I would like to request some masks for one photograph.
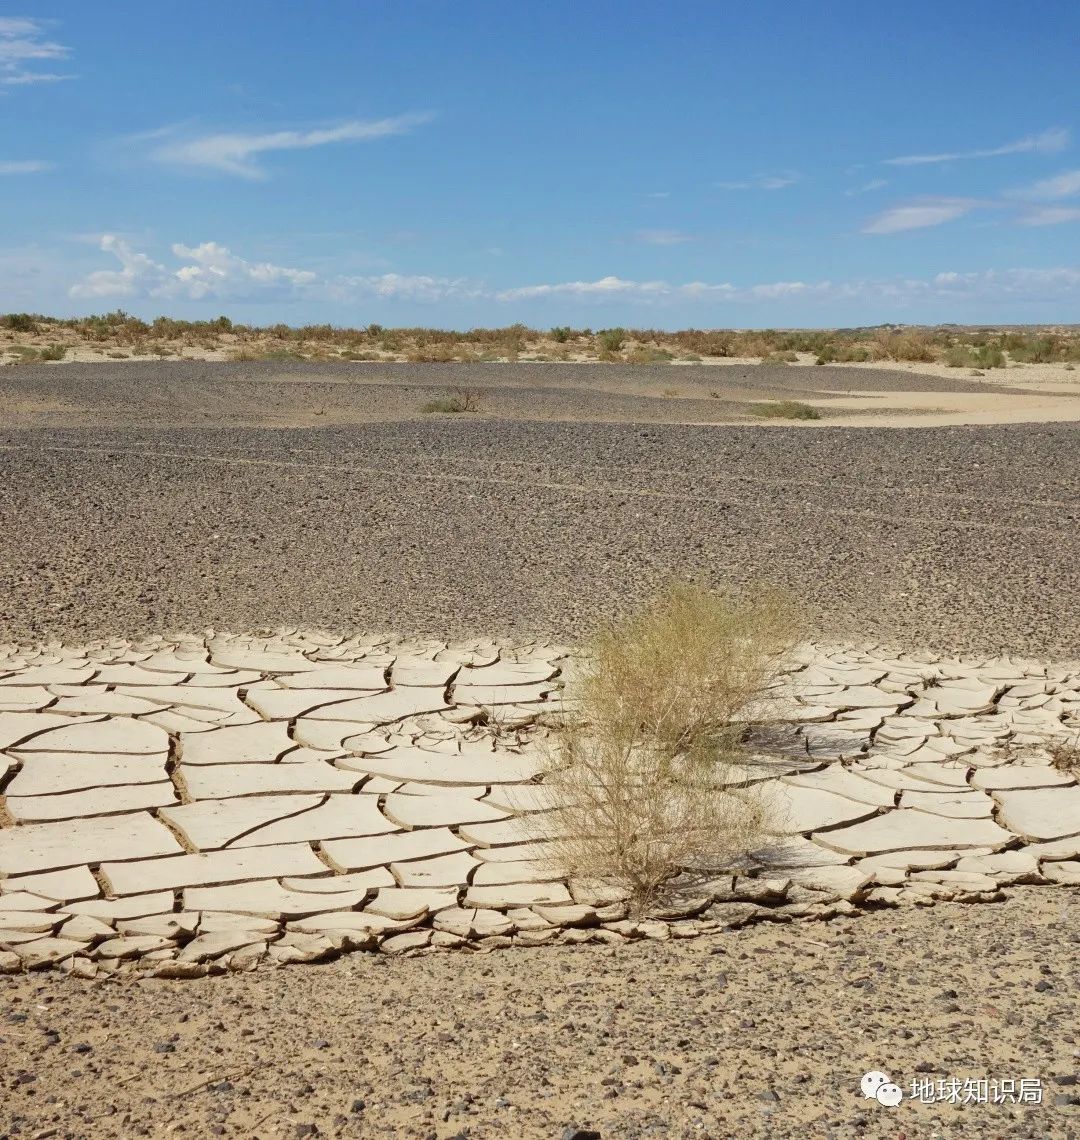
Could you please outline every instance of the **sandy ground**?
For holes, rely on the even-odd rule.
[[[812,429],[840,421],[846,426],[907,426],[1080,421],[1080,373],[1052,365],[1030,365],[972,375],[970,370],[927,365],[764,365],[730,358],[710,364],[627,365],[586,363],[436,364],[269,361],[233,363],[188,359],[182,360],[39,364],[0,369],[0,423],[9,426],[223,422],[277,426],[428,418],[423,406],[459,386],[475,391],[479,416],[490,419],[607,422],[760,423],[752,411],[761,402],[793,399],[815,406],[822,419],[799,424]]]
[[[0,1135],[108,1137],[155,1136],[512,1138],[619,1137],[1019,1138],[1080,1136],[1080,1053],[1075,1016],[1080,964],[1076,890],[1021,888],[1005,903],[869,913],[853,919],[750,928],[689,942],[643,942],[616,949],[590,946],[392,959],[358,953],[329,964],[184,982],[90,983],[39,975],[0,979],[0,1063],[5,1079]],[[910,1098],[915,1079],[945,1080],[1040,1080],[1041,1105],[921,1103]],[[869,1070],[885,1071],[905,1091],[904,1103],[889,1109],[859,1095],[860,1077]]]

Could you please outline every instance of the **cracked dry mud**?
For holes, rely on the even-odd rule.
[[[558,826],[553,793],[543,782],[545,719],[573,708],[573,659],[564,648],[543,643],[405,641],[294,631],[273,636],[97,643],[81,649],[8,647],[0,663],[0,970],[11,972],[53,964],[86,979],[113,973],[182,977],[328,959],[354,948],[409,955],[429,949],[690,938],[764,919],[826,918],[858,908],[994,900],[1015,883],[1080,886],[1080,791],[1075,774],[1054,766],[1049,748],[1080,732],[1080,663],[888,653],[875,647],[799,646],[756,708],[752,758],[732,778],[757,789],[775,807],[775,834],[732,875],[695,885],[658,917],[632,922],[620,891],[610,884],[565,879],[548,852]]]

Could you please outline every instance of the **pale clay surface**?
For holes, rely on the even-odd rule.
[[[542,782],[542,744],[552,714],[572,707],[572,661],[566,649],[544,643],[445,642],[284,631],[275,634],[100,642],[82,647],[0,645],[0,973],[56,964],[80,976],[133,971],[176,977],[323,959],[359,948],[411,954],[441,947],[686,937],[754,921],[849,914],[861,904],[925,906],[939,899],[991,901],[1013,883],[1080,885],[1080,789],[1073,775],[1053,768],[1046,745],[1080,735],[1080,663],[893,653],[877,647],[799,646],[759,705],[753,759],[735,775],[773,803],[777,835],[733,873],[694,886],[655,920],[631,922],[619,890],[605,883],[564,881],[547,857],[554,801]]]

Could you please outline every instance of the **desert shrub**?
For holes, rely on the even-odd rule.
[[[1006,368],[1006,359],[1000,345],[987,343],[978,347],[974,354],[973,364],[982,369]]]
[[[946,350],[944,362],[948,367],[974,367],[976,363],[976,356],[970,347],[959,345],[955,345]]]
[[[821,418],[821,414],[814,406],[798,401],[786,400],[781,401],[758,403],[751,408],[751,414],[760,418],[773,419],[816,420]]]
[[[673,354],[668,350],[656,347],[639,346],[626,353],[623,358],[627,363],[644,364],[668,363],[673,358]]]
[[[620,351],[626,339],[626,331],[621,328],[612,328],[599,331],[596,335],[596,345],[601,353],[605,352],[614,354]]]
[[[780,364],[797,363],[798,359],[798,355],[793,351],[777,351],[770,352],[761,357],[760,364]]]
[[[565,343],[571,339],[571,334],[572,330],[566,326],[559,326],[551,328],[550,333],[551,338],[558,343]]]
[[[933,362],[938,359],[939,349],[934,340],[925,333],[913,330],[901,333],[882,334],[876,342],[888,358],[896,361],[915,362]]]
[[[638,915],[647,912],[682,872],[719,872],[759,843],[770,823],[768,806],[748,788],[736,788],[732,769],[741,759],[742,722],[749,718],[779,654],[787,649],[797,634],[789,602],[769,593],[741,603],[691,585],[674,585],[638,612],[603,626],[585,648],[585,667],[577,683],[577,704],[573,717],[553,732],[545,781],[553,791],[556,838],[553,857],[562,872],[573,877],[610,880],[626,890]]]
[[[59,361],[63,359],[66,353],[66,347],[58,344],[54,344],[41,349],[39,357],[42,361]]]
[[[406,353],[406,360],[415,363],[449,363],[457,361],[460,357],[460,352],[450,345],[434,344],[417,348]]]
[[[1009,348],[1009,355],[1014,361],[1028,363],[1049,363],[1058,360],[1063,354],[1063,348],[1053,337],[1027,339],[1024,343]]]
[[[33,333],[37,331],[37,322],[32,315],[24,313],[12,313],[3,317],[3,326],[15,332],[26,333]]]
[[[475,388],[455,386],[448,389],[446,395],[423,405],[422,411],[426,413],[440,413],[457,414],[479,411],[482,403],[480,391]]]
[[[865,345],[844,342],[840,343],[826,341],[812,351],[817,351],[816,364],[859,362],[866,362],[878,358],[873,349]]]

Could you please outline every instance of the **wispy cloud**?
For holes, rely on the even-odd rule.
[[[909,166],[944,163],[958,160],[993,157],[1024,153],[1040,153],[1044,154],[1059,153],[1069,145],[1070,133],[1067,128],[1051,128],[1004,145],[992,148],[940,153],[906,155],[882,160],[886,165]]]
[[[1080,170],[1072,170],[1048,179],[1040,181],[1027,188],[1014,192],[1014,196],[1041,199],[1059,199],[1073,196],[1080,193]]]
[[[43,172],[54,168],[55,164],[40,160],[16,160],[12,161],[0,161],[0,175],[19,175]]]
[[[883,179],[873,179],[868,181],[860,186],[845,191],[845,196],[854,196],[872,192],[885,187],[889,184],[887,180]]]
[[[494,294],[496,299],[502,301],[512,301],[554,296],[613,298],[621,296],[660,296],[669,294],[673,287],[663,281],[641,282],[624,279],[614,276],[607,276],[594,281],[577,281],[523,286],[502,290]]]
[[[772,175],[760,175],[749,179],[734,181],[720,181],[715,183],[716,188],[733,191],[744,190],[762,190],[773,191],[782,189],[799,182],[802,176],[792,170]]]
[[[692,235],[683,232],[675,229],[644,229],[636,232],[634,236],[636,241],[645,244],[657,246],[672,246],[686,243],[694,240]]]
[[[977,199],[963,198],[933,198],[886,209],[868,221],[862,228],[861,233],[883,235],[937,226],[963,217],[984,203]]]
[[[328,128],[305,131],[285,130],[266,133],[219,133],[161,143],[151,148],[150,155],[155,161],[183,167],[215,171],[251,179],[259,179],[267,176],[257,159],[269,152],[308,149],[341,142],[371,141],[405,133],[433,119],[431,113],[412,113],[376,120],[352,120]],[[159,140],[173,133],[172,127],[141,136],[145,140]]]
[[[47,22],[31,17],[0,17],[0,86],[20,86],[58,81],[74,77],[49,71],[35,70],[44,61],[65,60],[70,54],[70,48],[46,38]]]
[[[1055,206],[1039,206],[1031,209],[1020,215],[1017,220],[1019,225],[1028,226],[1045,226],[1080,221],[1080,208],[1075,208]]]

